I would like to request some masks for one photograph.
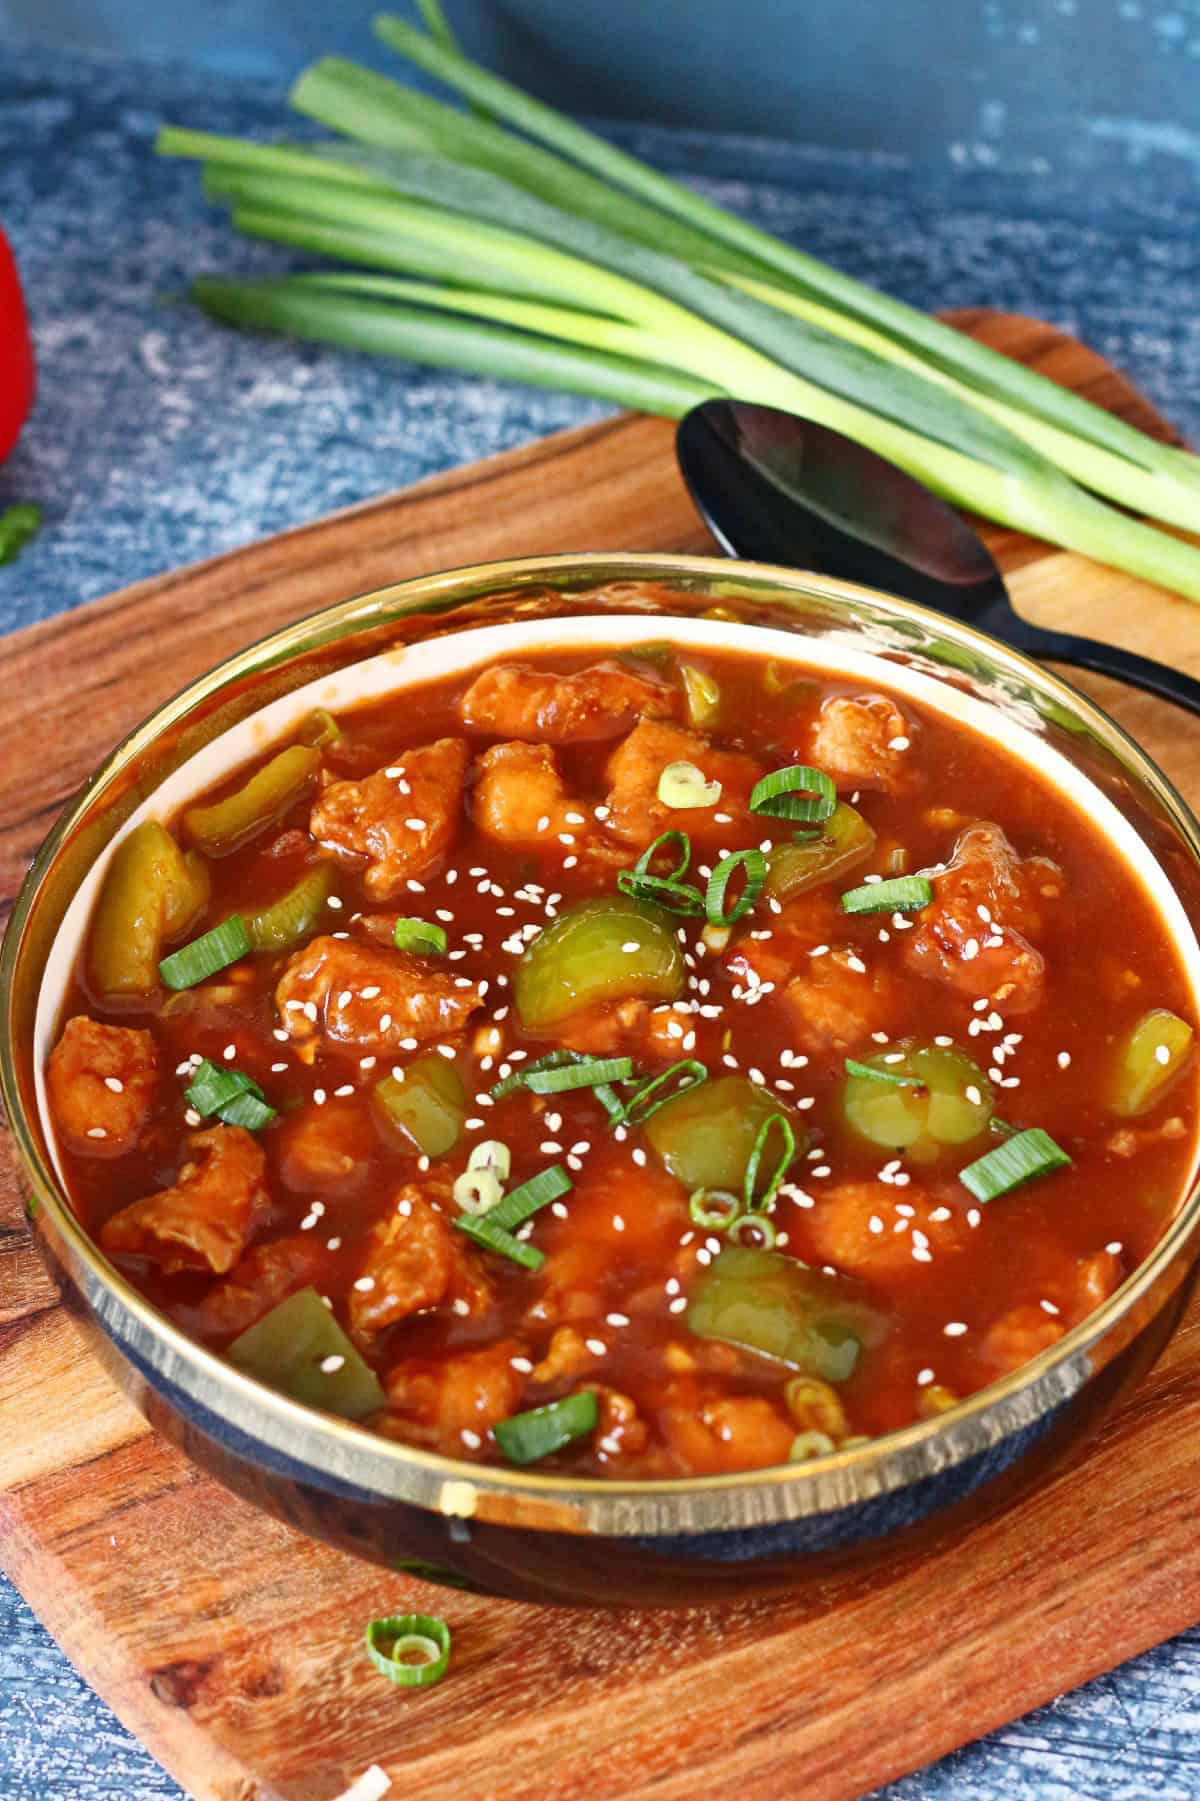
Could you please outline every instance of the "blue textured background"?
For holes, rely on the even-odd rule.
[[[276,91],[197,70],[31,52],[0,57],[0,220],[13,238],[29,293],[43,380],[35,416],[16,454],[0,471],[0,500],[37,499],[46,507],[47,528],[17,564],[0,570],[0,629],[12,629],[164,567],[210,553],[599,412],[588,403],[217,331],[176,298],[188,275],[206,267],[270,263],[273,253],[233,244],[199,200],[191,171],[151,160],[148,141],[163,116],[214,129],[270,130],[281,115]],[[660,131],[625,131],[624,140],[798,243],[924,306],[987,303],[1045,315],[1077,331],[1129,370],[1167,413],[1200,439],[1200,268],[1193,182],[1180,161],[1109,135],[1033,169],[1024,153],[916,159]],[[1087,1798],[1177,1801],[1200,1794],[1200,1630],[887,1790],[889,1801]],[[118,1727],[0,1578],[0,1797],[8,1801],[143,1801],[179,1792]]]

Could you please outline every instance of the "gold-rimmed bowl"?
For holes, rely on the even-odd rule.
[[[1200,826],[1160,772],[1108,716],[1057,678],[986,637],[914,605],[811,575],[692,557],[591,555],[510,561],[425,577],[341,604],[275,633],[227,662],[165,704],[115,750],[66,810],[32,864],[0,951],[0,1082],[34,1230],[72,1310],[113,1375],[155,1426],[236,1491],[337,1547],[524,1599],[598,1603],[676,1603],[800,1582],[841,1560],[901,1557],[916,1539],[964,1529],[974,1517],[1011,1499],[1078,1442],[1157,1357],[1188,1299],[1200,1246],[1200,1194],[1192,1183],[1155,1249],[1106,1303],[1047,1352],[943,1415],[799,1466],[668,1482],[595,1481],[451,1461],[300,1406],[247,1377],[172,1326],[101,1254],[76,1218],[62,1189],[39,1071],[95,886],[116,840],[147,807],[167,810],[275,737],[313,703],[340,705],[536,643],[719,639],[778,655],[780,631],[787,654],[881,680],[989,735],[1075,796],[1136,865],[1200,995]]]

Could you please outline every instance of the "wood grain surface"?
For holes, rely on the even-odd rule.
[[[842,1801],[924,1763],[1193,1623],[1200,1611],[1200,1318],[1194,1312],[1149,1380],[1076,1464],[1009,1513],[883,1577],[841,1573],[813,1594],[669,1614],[552,1611],[437,1590],[327,1551],[224,1493],[151,1432],[82,1348],[26,1235],[10,1166],[0,1162],[0,1562],[85,1676],[191,1794],[206,1801],[330,1801],[373,1762],[407,1799],[453,1792],[457,1801],[680,1801],[729,1785],[742,1797]],[[26,864],[68,793],[113,742],[162,698],[238,646],[307,611],[414,573],[500,555],[577,550],[710,549],[675,473],[669,425],[623,417],[554,437],[210,562],[153,579],[0,643],[5,725],[0,755],[0,904],[7,911]],[[989,533],[1020,608],[1038,622],[1083,629],[1200,672],[1200,611],[1134,580],[1007,534]],[[1165,437],[1166,424],[1100,359],[1044,325],[974,312],[954,321]],[[437,1689],[406,1695],[376,1677],[358,1647],[368,1616],[414,1610],[444,1612],[456,1635],[452,1676]],[[1099,679],[1082,678],[1193,799],[1200,802],[1200,731],[1183,713]]]

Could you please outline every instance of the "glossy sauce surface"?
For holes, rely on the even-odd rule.
[[[1192,1158],[1196,1079],[1189,1050],[1151,1105],[1129,1118],[1114,1107],[1124,1042],[1152,1008],[1194,1022],[1187,980],[1150,899],[1105,838],[1056,790],[967,731],[902,697],[763,660],[663,649],[519,658],[520,677],[477,700],[476,671],[343,716],[312,781],[280,816],[233,851],[207,859],[212,892],[188,939],[234,914],[252,917],[318,867],[332,874],[311,945],[249,956],[182,993],[105,994],[86,953],[65,1015],[150,1034],[154,1064],[136,1131],[85,1123],[129,1102],[138,1079],[104,1077],[108,1104],[65,1057],[51,1086],[71,1195],[85,1224],[162,1310],[219,1351],[294,1291],[314,1287],[378,1378],[386,1401],[365,1418],[378,1431],[458,1457],[502,1461],[495,1423],[590,1388],[598,1395],[598,1424],[542,1464],[602,1477],[682,1476],[782,1462],[936,1412],[1034,1355],[1100,1303],[1147,1253],[1180,1201]],[[832,1275],[873,1320],[846,1379],[696,1333],[694,1305],[726,1242],[698,1225],[650,1130],[613,1127],[592,1089],[492,1098],[495,1083],[561,1045],[591,1056],[630,1055],[641,1079],[686,1058],[760,1089],[791,1123],[798,1148],[769,1214],[777,1252]],[[513,1004],[525,948],[583,899],[608,896],[662,831],[686,831],[698,887],[726,853],[790,845],[797,823],[744,810],[754,778],[797,763],[825,769],[875,837],[850,871],[783,901],[766,892],[725,937],[694,916],[664,915],[685,960],[677,999],[614,997],[540,1027]],[[995,1115],[1014,1128],[1042,1127],[1072,1162],[980,1205],[957,1173],[1001,1141],[991,1128],[922,1158],[867,1140],[846,1117],[847,1060],[882,1059],[911,1043],[952,1049],[977,1063]],[[187,1214],[221,1206],[186,1177],[195,1134],[239,1130],[190,1115],[183,1093],[200,1057],[253,1078],[278,1116],[253,1137],[264,1161],[232,1256],[173,1269],[179,1242],[109,1228],[127,1209],[173,1189]],[[508,1146],[511,1188],[552,1165],[572,1183],[521,1235],[546,1258],[533,1272],[476,1245],[457,1228],[452,1185],[481,1141]],[[430,764],[444,829],[419,875],[388,876],[368,817],[417,752],[449,740],[462,747]],[[433,1054],[455,1068],[464,1087],[462,1131],[448,1153],[424,1157],[389,1124],[375,1088]],[[689,733],[696,766],[724,781],[717,803],[675,811],[656,802],[664,732]],[[446,1029],[397,1035],[385,1012],[391,970],[410,988],[414,964],[446,987]],[[931,908],[846,915],[839,895],[871,879],[930,871]],[[447,949],[435,957],[391,948],[397,915],[441,924]],[[436,836],[439,820],[400,809],[392,840]],[[369,958],[344,980],[321,986],[319,964],[353,950]],[[955,884],[964,856],[981,856],[984,886]],[[239,792],[266,755],[204,799]],[[598,668],[611,673],[559,690],[558,678]],[[697,675],[712,717],[694,721]]]

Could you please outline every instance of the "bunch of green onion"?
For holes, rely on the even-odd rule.
[[[381,40],[470,103],[468,112],[336,57],[321,59],[295,83],[291,105],[339,135],[317,143],[267,145],[169,127],[159,137],[160,152],[202,160],[206,193],[231,206],[235,228],[348,266],[258,279],[203,277],[192,288],[199,305],[223,321],[585,394],[674,417],[714,394],[781,406],[843,432],[905,468],[950,501],[1200,600],[1200,550],[1129,513],[1190,531],[1200,519],[1200,463],[950,327],[831,268],[716,205],[465,58],[454,44],[435,0],[419,0],[427,31],[385,14],[374,21]]]

